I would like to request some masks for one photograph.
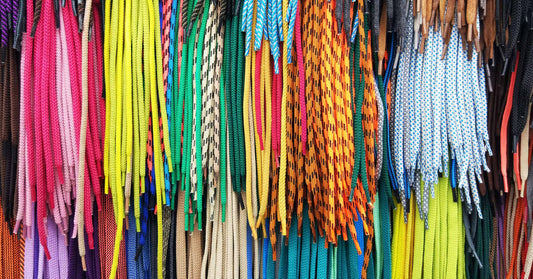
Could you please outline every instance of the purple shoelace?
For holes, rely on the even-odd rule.
[[[0,47],[4,48],[7,47],[8,41],[8,16],[10,12],[10,6],[8,2],[8,0],[1,0],[0,5],[0,34]]]

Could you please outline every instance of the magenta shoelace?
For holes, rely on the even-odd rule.
[[[254,86],[255,94],[255,107],[256,121],[257,131],[260,143],[261,150],[265,149],[264,148],[263,135],[262,129],[261,114],[261,65],[262,61],[261,52],[261,48],[256,54],[255,83],[255,88]]]

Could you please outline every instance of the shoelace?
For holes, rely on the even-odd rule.
[[[443,88],[439,86],[445,93],[447,117],[437,126],[448,125],[449,129],[439,128],[430,130],[426,129],[427,121],[433,119],[440,120],[431,116],[427,106],[423,103],[411,109],[412,117],[420,113],[427,118],[422,117],[422,137],[412,136],[418,134],[415,129],[419,127],[416,121],[411,121],[409,125],[409,137],[408,144],[410,152],[407,169],[413,169],[409,172],[414,173],[415,169],[420,168],[424,180],[431,185],[431,181],[435,181],[437,172],[446,171],[447,152],[438,151],[450,141],[452,150],[452,159],[456,159],[459,164],[459,188],[463,190],[462,197],[466,199],[468,207],[472,198],[477,212],[481,216],[476,181],[480,181],[481,165],[486,171],[487,167],[483,153],[492,153],[488,144],[488,134],[487,129],[482,120],[486,114],[486,102],[480,92],[483,92],[484,74],[478,70],[475,62],[467,62],[466,50],[461,53],[456,52],[457,33],[452,30],[451,39],[447,48],[446,64],[450,60],[450,73],[441,62],[437,62],[437,71],[444,72],[451,74],[449,79],[458,85],[464,83],[464,74],[478,76],[472,87],[467,87],[471,93],[460,99],[452,95],[454,86]],[[414,84],[423,80],[416,81],[416,77],[422,76],[421,67],[426,68],[425,63],[431,63],[431,58],[439,54],[430,54],[440,47],[435,48],[435,42],[438,38],[430,32],[425,43],[425,53],[423,58],[419,54],[413,53],[416,63],[410,62],[415,72],[415,79]],[[455,114],[464,110],[471,119],[481,119],[474,121],[476,129],[467,129],[460,132],[455,126],[464,119]],[[402,160],[398,153],[395,158],[397,172]],[[455,65],[462,65],[457,71],[457,78],[454,82],[453,73]],[[441,158],[429,160],[428,155],[430,151]],[[396,174],[401,190],[402,172]],[[399,139],[399,127],[395,126],[396,139]],[[428,88],[421,91],[416,90],[414,95],[427,92]],[[422,213],[427,211],[426,206],[422,206]],[[477,58],[477,53],[473,53],[473,61]],[[395,111],[401,108],[396,102]],[[400,81],[404,79],[403,74],[398,77]],[[408,184],[412,184],[413,178],[409,178]],[[403,149],[398,145],[396,151]],[[422,203],[427,204],[425,196]],[[432,145],[430,138],[435,138]],[[401,92],[397,90],[397,98]],[[468,123],[460,123],[464,127]],[[417,202],[420,194],[417,193]],[[458,64],[452,62],[456,59]],[[427,55],[429,60],[425,61]],[[412,173],[408,175],[414,177]]]
[[[4,263],[0,269],[5,276],[20,277],[24,276],[24,248],[25,246],[24,239],[14,235],[6,222],[2,222],[0,226],[0,230],[2,235],[2,240],[0,243],[3,252],[0,257]]]
[[[19,149],[19,121],[24,120],[14,116],[19,116],[19,106],[20,102],[19,89],[20,84],[19,59],[16,50],[10,47],[3,48],[5,61],[3,62],[1,71],[2,85],[0,89],[3,101],[1,110],[2,128],[1,133],[2,149],[1,164],[0,166],[2,175],[1,182],[4,187],[1,192],[1,199],[4,221],[7,222],[10,231],[13,231],[13,220],[17,218],[16,206],[16,202],[21,203],[22,199],[17,199],[15,196],[17,176],[17,152]],[[11,43],[13,39],[13,35],[9,35],[9,42]]]
[[[251,128],[253,125],[253,120],[250,124],[250,117],[254,113],[249,111],[251,102],[250,97],[250,93],[253,92],[252,87],[252,79],[251,72],[253,70],[252,60],[255,60],[255,53],[249,54],[249,43],[248,36],[252,37],[250,26],[250,35],[246,34],[246,46],[245,55],[246,55],[244,75],[244,94],[242,103],[244,132],[244,140],[246,156],[246,179],[245,183],[246,197],[247,217],[250,224],[255,224],[255,216],[252,205],[254,189],[251,189],[254,187],[253,182],[255,173],[253,169],[252,163],[254,160],[253,156],[255,151],[255,146],[253,143],[253,136]],[[251,16],[248,22],[248,15],[244,13],[249,9],[253,9],[253,7],[249,7],[246,3],[243,9],[243,15],[242,19],[243,25],[252,25],[253,20]],[[252,226],[251,231],[253,238],[257,238],[257,232],[254,226]],[[248,272],[252,272],[251,267]]]
[[[310,217],[311,229],[313,235],[313,239],[316,240],[315,222],[319,221],[321,211],[317,199],[322,199],[318,192],[318,185],[320,177],[318,172],[317,145],[313,144],[316,138],[321,138],[322,134],[318,134],[317,127],[320,123],[314,112],[315,108],[314,102],[314,93],[318,84],[315,80],[318,75],[315,68],[312,63],[317,63],[316,57],[317,53],[315,42],[317,33],[310,31],[315,29],[315,23],[318,22],[318,18],[312,17],[312,13],[316,5],[313,1],[304,1],[304,25],[303,38],[306,42],[308,40],[311,42],[305,46],[303,54],[306,59],[305,63],[306,67],[305,77],[309,84],[306,88],[306,99],[308,103],[306,111],[309,116],[309,123],[312,125],[309,130],[309,135],[307,145],[309,145],[309,152],[305,159],[306,179],[306,183],[308,186],[308,193],[312,193],[312,195],[308,194],[308,203],[311,209],[309,217]],[[315,221],[315,217],[313,209],[318,213],[316,217],[318,221]]]
[[[528,70],[529,64],[533,63],[532,56],[531,47],[533,43],[533,34],[530,30],[526,35],[524,30],[522,34],[521,48],[520,53],[523,53],[522,57],[518,62],[516,86],[513,91],[516,91],[516,95],[513,94],[513,100],[511,114],[511,121],[512,144],[514,173],[518,180],[518,188],[521,192],[521,196],[523,196],[525,184],[527,177],[527,151],[528,147],[527,138],[530,136],[523,133],[529,129],[523,127],[528,127],[527,123],[530,109],[531,90],[529,90],[532,78],[533,78],[531,70]]]
[[[272,115],[272,96],[268,93],[272,91],[271,76],[271,67],[269,58],[270,48],[268,44],[264,44],[261,48],[261,57],[257,59],[261,60],[260,73],[260,88],[258,88],[261,100],[259,110],[263,110],[261,122],[266,123],[265,128],[265,135],[264,144],[261,151],[261,169],[259,189],[261,198],[258,216],[256,224],[256,229],[262,224],[264,231],[264,236],[269,230],[264,226],[269,223],[265,221],[267,212],[270,185],[269,181],[270,175],[271,148],[272,128],[272,118],[268,117],[268,115]],[[258,137],[262,137],[261,136],[258,131]]]
[[[461,204],[453,201],[452,191],[447,178],[440,178],[438,184],[434,186],[437,192],[435,198],[430,200],[431,205],[430,212],[430,230],[424,228],[424,221],[414,215],[417,213],[414,210],[408,214],[408,222],[404,224],[402,216],[403,212],[399,210],[394,211],[394,227],[398,230],[399,234],[395,235],[393,239],[393,274],[400,276],[412,278],[421,278],[427,276],[451,276],[455,278],[464,278],[463,270],[461,258],[462,252],[462,241],[457,237],[461,235],[462,222],[460,222],[461,214]],[[446,262],[445,268],[441,265],[432,265],[433,260],[440,260],[440,262]],[[424,257],[423,265],[415,264],[418,257]],[[414,208],[416,204],[413,199],[410,199],[411,205]],[[426,249],[427,245],[433,249]],[[441,222],[435,222],[440,218]],[[402,251],[407,251],[405,255]]]

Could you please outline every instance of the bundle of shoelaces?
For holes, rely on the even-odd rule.
[[[0,213],[0,278],[11,278],[407,278],[532,278],[533,250],[533,185],[531,104],[533,99],[533,0],[129,0],[0,0]]]

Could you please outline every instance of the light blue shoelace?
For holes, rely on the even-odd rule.
[[[279,32],[277,18],[277,2],[280,0],[272,0],[272,3],[269,3],[267,10],[267,19],[268,17],[267,24],[268,36],[270,40],[270,46],[271,52],[274,62],[274,69],[276,74],[279,74],[279,63],[278,63],[280,55],[279,43],[281,38],[280,37],[282,34]]]
[[[290,0],[289,2],[288,11],[286,15],[286,19],[285,19],[288,25],[288,30],[286,43],[288,44],[288,51],[287,53],[288,63],[292,63],[292,54],[291,56],[294,33],[294,29],[296,16],[297,8],[298,4],[299,6],[298,0]]]
[[[255,28],[254,39],[254,50],[257,51],[261,48],[261,44],[263,37],[263,33],[266,26],[266,8],[268,3],[267,0],[258,0],[257,15]]]
[[[254,2],[256,1],[250,0],[244,0],[244,6],[243,4],[242,14],[241,31],[246,33],[245,40],[245,56],[249,55],[251,42],[252,32],[252,22],[254,7]]]

